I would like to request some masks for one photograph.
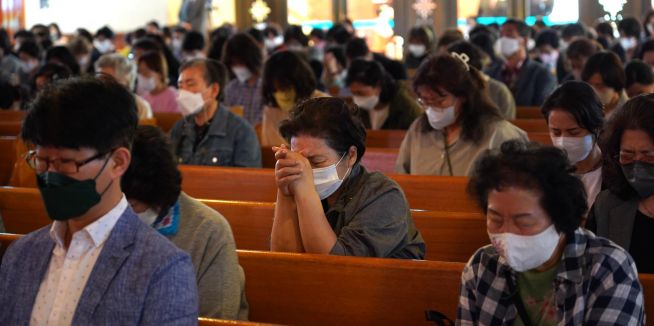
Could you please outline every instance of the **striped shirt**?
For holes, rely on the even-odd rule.
[[[262,81],[260,77],[254,86],[250,86],[247,82],[242,83],[236,78],[227,83],[225,90],[225,97],[223,104],[229,107],[232,106],[244,106],[244,111],[243,118],[253,126],[261,123],[263,106],[262,93]]]

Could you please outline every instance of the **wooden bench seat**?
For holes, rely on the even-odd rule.
[[[549,130],[547,124],[545,120],[541,118],[542,119],[517,119],[510,122],[521,129],[528,133],[537,132],[548,132]]]
[[[165,132],[169,132],[177,121],[184,117],[179,113],[163,112],[153,112],[153,117],[156,121],[157,125]]]
[[[517,107],[516,110],[516,119],[543,119],[543,115],[542,115],[540,107],[536,106],[523,106],[521,107]]]

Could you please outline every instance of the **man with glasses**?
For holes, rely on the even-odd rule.
[[[198,302],[194,274],[189,257],[138,219],[130,207],[121,189],[120,179],[129,166],[131,158],[130,150],[137,125],[137,115],[134,99],[124,87],[113,81],[96,79],[71,79],[58,84],[39,94],[24,122],[21,137],[36,148],[26,158],[37,175],[37,183],[48,214],[54,222],[48,226],[24,236],[10,247],[4,256],[0,270],[0,325],[28,324],[35,325],[108,324],[197,324]]]

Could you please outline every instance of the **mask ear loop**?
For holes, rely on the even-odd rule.
[[[336,164],[337,167],[346,156],[349,156],[349,153],[347,152],[343,154],[343,155]],[[340,180],[345,180],[346,176],[347,177],[351,170],[351,167],[348,167],[345,174],[344,174],[343,178],[341,178],[339,177]]]
[[[109,151],[109,156],[105,161],[101,169],[98,173],[94,178],[93,181],[95,182],[100,175],[103,171],[107,165],[109,160],[110,160],[111,156],[115,150],[116,149]],[[104,190],[100,193],[100,197],[102,197],[110,187],[113,183],[113,180],[110,181],[110,182]]]

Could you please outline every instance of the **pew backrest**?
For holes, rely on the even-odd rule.
[[[517,119],[510,122],[521,129],[528,133],[535,132],[548,132],[548,127],[546,121],[542,118],[540,119]]]
[[[165,132],[169,132],[177,121],[183,118],[180,113],[162,112],[153,112],[153,116],[156,121],[157,125]]]
[[[0,187],[8,184],[11,177],[12,172],[16,159],[16,137],[4,136],[0,136]]]

